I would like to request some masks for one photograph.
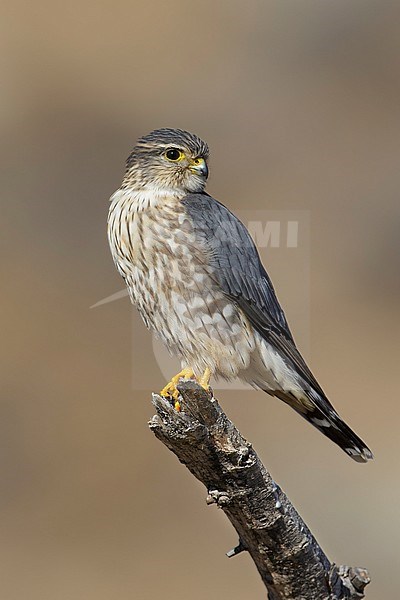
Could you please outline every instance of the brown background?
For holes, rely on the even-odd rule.
[[[131,307],[126,299],[90,311],[89,306],[122,287],[106,246],[105,223],[109,197],[119,184],[125,158],[138,135],[163,125],[193,130],[209,142],[212,152],[210,191],[233,209],[310,210],[311,220],[311,366],[336,406],[373,449],[377,460],[365,466],[355,464],[285,406],[261,394],[224,391],[219,394],[224,408],[251,441],[335,562],[369,566],[373,579],[368,599],[396,598],[399,542],[399,274],[400,3],[378,0],[290,0],[170,2],[29,2],[3,2],[0,24],[1,88],[1,219],[3,326],[0,435],[1,524],[0,597],[5,600],[216,599],[245,600],[265,597],[257,573],[246,554],[229,561],[223,554],[238,541],[222,513],[205,505],[205,491],[148,432],[150,388],[136,393],[132,388]],[[271,272],[283,306],[295,306],[296,286],[285,278],[285,263]],[[147,378],[157,390],[164,383],[152,354],[146,330],[135,341],[146,357]],[[301,326],[302,314],[291,310],[288,316],[294,332]]]

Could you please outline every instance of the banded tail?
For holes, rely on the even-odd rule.
[[[294,397],[291,393],[276,391],[274,395],[292,407],[305,419],[336,444],[354,460],[357,462],[364,463],[373,458],[372,452],[366,445],[351,429],[341,418],[327,399],[311,389],[304,398],[300,399]]]

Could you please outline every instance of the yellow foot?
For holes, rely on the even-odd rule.
[[[211,371],[207,366],[203,374],[199,379],[198,377],[198,382],[208,393],[209,389],[209,383],[211,376]]]
[[[170,382],[160,391],[160,396],[168,396],[172,397],[175,401],[174,405],[176,410],[180,412],[180,404],[178,400],[179,393],[176,387],[178,383],[180,378],[190,378],[194,376],[194,371],[190,368],[185,368],[180,372],[176,375],[172,377]]]

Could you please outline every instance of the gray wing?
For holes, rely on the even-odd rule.
[[[312,408],[307,405],[301,411],[292,401],[290,394],[273,392],[280,398],[289,404],[325,435],[337,444],[357,462],[365,462],[374,456],[362,440],[356,435],[338,415],[330,403],[296,347],[284,314],[276,297],[271,281],[262,265],[256,248],[245,226],[224,206],[205,193],[186,196],[183,202],[194,226],[196,236],[200,236],[202,244],[208,252],[208,264],[220,288],[243,312],[262,337],[277,350],[286,363],[302,378],[304,394],[311,400]]]
[[[325,398],[324,393],[297,349],[283,311],[278,301],[270,279],[261,262],[258,252],[252,239],[243,223],[224,206],[207,194],[189,194],[182,201],[194,225],[196,236],[199,236],[209,253],[209,261],[215,277],[223,292],[241,308],[253,326],[266,341],[276,348],[284,359],[302,378],[307,386],[319,393]]]

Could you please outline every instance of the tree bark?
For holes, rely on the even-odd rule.
[[[247,550],[252,558],[267,589],[269,600],[357,600],[364,597],[364,588],[370,581],[367,569],[338,566],[330,562],[304,522],[287,497],[271,477],[253,449],[227,417],[215,399],[193,380],[181,380],[179,384],[181,411],[177,411],[169,400],[153,393],[153,403],[157,413],[150,422],[150,428],[159,440],[163,442],[208,490],[207,504],[216,503],[225,513],[238,533],[239,541],[238,546],[226,554],[230,557]]]

